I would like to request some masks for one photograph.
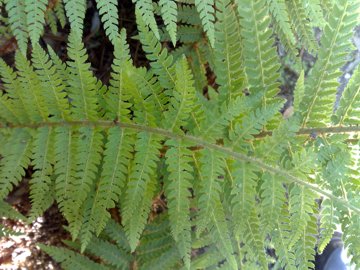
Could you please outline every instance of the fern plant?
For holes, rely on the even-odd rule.
[[[158,6],[143,0],[135,1],[138,38],[150,64],[148,68],[135,66],[131,58],[125,29],[117,32],[116,1],[96,1],[107,34],[114,45],[114,57],[110,82],[106,86],[92,74],[82,36],[85,1],[63,1],[72,29],[68,41],[68,61],[62,62],[51,47],[43,48],[37,43],[38,27],[32,41],[31,59],[27,59],[23,50],[16,53],[14,70],[0,59],[0,74],[3,86],[0,101],[0,155],[0,196],[3,200],[21,180],[30,165],[34,171],[30,183],[31,211],[29,221],[41,215],[55,200],[66,220],[73,242],[66,242],[71,249],[40,246],[68,269],[211,269],[217,267],[227,269],[266,269],[271,260],[265,250],[269,247],[275,248],[278,268],[295,269],[312,269],[315,249],[322,251],[330,239],[334,228],[341,225],[345,243],[352,255],[353,262],[359,264],[360,239],[358,233],[360,222],[359,173],[359,92],[360,70],[355,72],[344,92],[339,107],[334,112],[333,108],[340,70],[351,47],[350,38],[358,17],[359,4],[356,0],[332,1],[331,7],[318,5],[316,1],[273,1],[259,0],[175,1],[159,1]],[[296,40],[295,45],[288,42],[289,53],[297,51],[296,45],[318,53],[318,61],[306,77],[302,71],[295,87],[293,116],[285,120],[279,112],[285,101],[278,97],[280,74],[280,60],[276,52],[274,31],[281,40]],[[207,38],[202,35],[185,40],[174,50],[167,49],[158,40],[170,40],[173,45],[183,23],[195,29],[202,26]],[[315,23],[324,28],[319,45],[315,40],[307,18],[320,15]],[[151,213],[154,197],[166,197],[166,209],[155,218]],[[160,10],[168,36],[158,27],[153,15]],[[110,208],[118,208],[121,219],[118,225],[111,219]],[[9,0],[7,6],[14,10],[24,7]],[[216,81],[211,84],[206,76],[210,69]],[[43,9],[33,6],[26,9],[34,14]],[[19,31],[24,24],[19,21],[12,26]],[[95,263],[84,255],[99,257]],[[43,22],[38,19],[31,23],[38,26]]]

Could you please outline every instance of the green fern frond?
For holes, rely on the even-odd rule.
[[[140,11],[136,10],[136,18],[138,26],[140,40],[142,44],[143,49],[146,53],[147,57],[154,72],[159,78],[160,83],[163,88],[172,89],[175,83],[174,72],[173,67],[173,60],[164,47],[162,50],[161,46],[153,32],[149,31],[141,15]]]
[[[24,1],[18,0],[6,0],[5,3],[6,12],[8,13],[10,27],[12,32],[16,38],[19,48],[23,54],[26,54],[27,49],[28,33],[28,29],[27,27],[25,5]]]
[[[44,251],[52,257],[58,262],[59,262],[64,269],[71,270],[110,270],[110,268],[98,263],[96,263],[88,258],[73,251],[65,248],[48,246],[41,244],[37,245]]]
[[[291,228],[294,229],[291,241],[289,244],[289,248],[291,248],[295,245],[297,241],[304,241],[304,238],[306,238],[306,229],[312,217],[311,216],[314,211],[315,198],[316,198],[315,194],[310,191],[298,186],[292,186],[294,187],[290,190],[289,209],[291,215],[290,220]]]
[[[262,177],[261,194],[262,201],[261,202],[262,207],[261,218],[262,223],[267,231],[271,231],[279,222],[279,217],[281,213],[282,206],[285,202],[286,198],[285,197],[285,190],[282,182],[280,178],[272,174],[265,173]]]
[[[195,89],[193,86],[193,80],[191,72],[188,67],[187,60],[183,56],[176,64],[175,71],[176,69],[175,78],[175,88],[167,95],[172,98],[170,98],[170,104],[168,110],[165,115],[165,118],[167,122],[166,124],[167,128],[176,132],[182,132],[181,127],[185,126],[188,119],[188,116],[192,109],[194,103],[195,95]]]
[[[310,24],[314,27],[323,27],[325,23],[325,21],[322,8],[321,7],[321,2],[323,1],[317,0],[303,0],[303,6],[306,14],[309,19]]]
[[[136,3],[136,12],[139,14],[135,17],[141,17],[145,25],[149,27],[157,39],[159,40],[160,38],[159,30],[154,16],[154,10],[152,0],[133,0],[134,3]]]
[[[61,27],[64,28],[66,23],[66,18],[64,6],[63,1],[57,1],[57,2],[54,7],[54,11],[58,20],[59,20]]]
[[[190,189],[193,176],[192,173],[193,169],[190,164],[192,160],[191,156],[191,152],[187,147],[187,145],[170,139],[166,144],[170,147],[166,154],[166,162],[169,173],[168,179],[165,183],[165,194],[168,201],[169,217],[172,234],[175,240],[178,244],[178,249],[184,260],[186,266],[189,268],[190,264],[191,238],[191,232],[190,215],[189,211],[190,205],[189,199],[191,195],[189,191]]]
[[[333,236],[333,234],[336,229],[336,224],[339,224],[339,221],[337,215],[335,214],[336,210],[333,204],[334,203],[329,200],[326,199],[321,202],[321,206],[322,210],[320,213],[321,213],[321,218],[320,235],[321,237],[318,246],[319,253],[322,253]]]
[[[130,174],[125,197],[123,215],[123,222],[125,229],[132,251],[136,249],[141,233],[145,226],[146,220],[150,209],[152,197],[154,192],[153,185],[156,180],[155,176],[156,163],[159,157],[159,152],[160,146],[158,137],[154,135],[141,132],[138,134],[135,146],[135,152],[134,163]]]
[[[359,124],[360,122],[359,112],[360,108],[360,68],[358,67],[355,71],[345,89],[343,93],[340,101],[339,106],[333,116],[333,120],[334,124],[339,125],[348,124]]]
[[[314,268],[314,264],[313,259],[315,255],[315,250],[316,240],[315,236],[317,232],[316,229],[316,221],[317,221],[315,216],[311,216],[306,227],[302,229],[301,236],[295,246],[295,251],[296,257],[295,261],[298,269],[306,270]]]
[[[96,0],[97,7],[107,36],[108,36],[110,41],[114,44],[119,33],[118,20],[118,11],[117,4],[118,6],[118,1],[114,0]]]
[[[95,86],[96,84],[96,80],[90,70],[90,64],[86,62],[87,58],[87,54],[80,37],[75,31],[69,34],[69,42],[68,53],[71,60],[67,62],[69,69],[69,97],[72,101],[72,117],[83,119],[93,120],[97,119],[97,95]]]
[[[177,6],[175,0],[159,0],[159,5],[161,9],[161,14],[165,24],[167,32],[168,32],[172,42],[174,46],[176,45],[176,41],[177,39],[176,35],[177,29],[177,23],[176,25],[177,19]]]
[[[86,1],[82,0],[63,0],[66,13],[67,16],[71,26],[72,31],[77,31],[79,35],[82,35],[83,29],[83,22],[85,17],[86,9]]]
[[[18,72],[19,88],[16,90],[21,98],[26,109],[26,110],[31,117],[31,121],[35,122],[48,119],[49,104],[46,105],[45,96],[41,88],[41,84],[39,79],[33,68],[23,54],[17,53],[15,56],[15,61]]]
[[[199,236],[205,229],[211,221],[212,213],[214,205],[220,200],[221,189],[219,176],[223,175],[224,161],[220,155],[214,151],[208,149],[204,149],[201,156],[200,161],[201,166],[200,169],[200,179],[201,183],[198,200],[199,213],[197,219],[197,235]]]
[[[200,16],[201,22],[202,20],[202,25],[208,37],[210,43],[212,47],[214,47],[215,41],[215,19],[214,0],[195,0],[195,5]]]
[[[94,201],[94,205],[92,211],[92,217],[90,218],[94,220],[93,224],[97,234],[99,234],[104,228],[110,216],[106,210],[115,207],[115,203],[117,203],[127,180],[129,163],[132,157],[133,147],[133,141],[132,134],[125,130],[114,127],[108,131],[108,140],[105,146],[103,168]]]
[[[241,45],[240,27],[237,18],[234,7],[230,0],[222,0],[217,3],[218,12],[216,14],[219,21],[216,25],[215,34],[215,70],[217,82],[220,86],[218,91],[223,98],[220,100],[228,100],[228,102],[241,95],[244,87],[245,76],[244,69],[242,62],[243,55],[242,54],[243,49]]]
[[[43,30],[43,26],[45,22],[45,12],[48,1],[49,0],[25,0],[25,7],[27,26],[28,31],[32,44],[37,44],[41,35]]]
[[[132,260],[132,256],[128,253],[116,245],[108,241],[107,241],[93,237],[86,249],[86,253],[94,256],[99,257],[108,265],[112,268],[119,269],[128,269],[129,266]]]
[[[2,94],[1,99],[3,105],[4,103],[4,107],[2,107],[2,110],[5,111],[2,117],[6,116],[11,118],[15,117],[16,118],[15,122],[28,122],[30,115],[26,108],[25,103],[24,96],[20,90],[21,88],[17,75],[12,68],[11,68],[0,58],[0,73],[3,84],[3,89],[9,94]]]
[[[80,211],[88,195],[98,176],[98,166],[100,165],[102,152],[103,136],[99,129],[83,127],[79,129],[79,133],[76,144],[77,144],[76,153],[73,161],[76,162],[76,171],[69,196],[69,197],[73,198],[73,202],[72,211],[76,213]],[[74,220],[73,224],[69,224],[73,235],[75,239],[79,232],[81,226],[82,220]],[[101,226],[100,222],[97,226]]]
[[[243,39],[243,53],[247,78],[251,93],[262,93],[265,95],[260,99],[263,106],[270,102],[270,99],[274,100],[274,96],[276,96],[279,90],[277,81],[279,78],[279,73],[277,72],[280,67],[278,58],[274,44],[274,40],[272,37],[272,32],[269,27],[270,19],[267,13],[266,3],[265,0],[258,1],[252,0],[248,0],[244,1],[238,1],[238,11],[241,17],[240,16],[241,35]]]
[[[230,235],[229,228],[228,228],[222,204],[216,198],[212,205],[212,209],[210,212],[210,222],[209,231],[212,235],[213,241],[216,245],[219,251],[226,259],[229,265],[230,269],[238,269],[238,265],[234,255],[234,252]]]
[[[11,137],[3,147],[2,152],[1,150],[2,158],[0,161],[0,199],[4,199],[12,189],[14,185],[15,187],[21,181],[23,176],[25,176],[25,170],[30,164],[31,151],[32,143],[31,138],[27,131],[22,129],[18,129],[20,130],[15,130]]]
[[[61,119],[65,120],[69,120],[70,111],[68,102],[66,98],[66,91],[65,86],[60,75],[57,71],[52,61],[43,49],[38,45],[33,45],[32,58],[33,65],[38,76],[40,80],[42,89],[47,90],[46,94],[44,94],[45,101],[48,105],[49,113],[53,119],[57,120]]]
[[[201,25],[201,20],[195,6],[193,5],[186,5],[178,4],[177,7],[177,11],[178,13],[177,20],[180,24],[181,23],[192,25]]]
[[[55,191],[57,202],[59,203],[59,207],[61,211],[70,223],[75,222],[78,218],[78,213],[74,213],[73,208],[73,200],[75,200],[71,191],[72,189],[72,184],[74,183],[76,175],[76,162],[75,158],[76,148],[76,130],[71,128],[65,127],[59,127],[55,129],[55,162],[54,171],[56,176],[55,185]]]
[[[267,4],[269,7],[269,9],[274,21],[276,22],[276,29],[278,29],[279,35],[281,41],[287,49],[290,48],[296,44],[296,39],[291,26],[288,11],[286,5],[285,0],[267,0]]]
[[[276,227],[272,234],[272,243],[274,243],[278,259],[278,264],[286,269],[296,270],[295,261],[295,255],[293,250],[289,250],[288,246],[291,240],[292,235],[291,234],[290,219],[288,211],[286,206],[284,204],[280,211],[281,211],[278,222],[275,226]]]
[[[114,61],[112,66],[112,70],[110,84],[108,92],[105,95],[105,99],[107,107],[108,107],[107,116],[110,119],[115,119],[123,121],[127,121],[130,112],[129,107],[132,105],[128,102],[130,98],[129,92],[127,94],[124,85],[124,69],[127,63],[130,62],[130,56],[129,47],[126,41],[126,31],[123,29],[120,34],[119,38],[116,39],[114,43]]]
[[[302,46],[311,52],[316,52],[318,47],[315,39],[314,32],[310,24],[303,6],[302,0],[291,0],[289,1],[285,1],[292,24],[293,29],[296,29],[297,37],[301,44],[301,48]]]
[[[300,106],[303,113],[303,117],[302,126],[324,126],[328,123],[329,115],[332,115],[332,107],[338,83],[337,78],[341,73],[338,69],[343,66],[346,61],[345,56],[351,46],[351,30],[356,24],[357,20],[357,10],[359,3],[351,1],[344,1],[333,6],[331,18],[337,17],[339,20],[330,19],[325,29],[321,39],[321,45],[328,49],[319,51],[318,59],[312,71],[312,75],[305,87],[305,93],[303,101]]]
[[[29,219],[34,219],[42,214],[45,210],[49,208],[52,203],[54,199],[53,188],[54,182],[51,176],[53,175],[53,169],[52,165],[54,161],[54,154],[53,139],[54,133],[52,128],[45,127],[38,129],[35,135],[32,152],[32,164],[35,171],[32,176],[30,183],[30,197],[32,201],[31,218]]]

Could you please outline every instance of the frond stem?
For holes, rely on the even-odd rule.
[[[193,142],[200,146],[217,151],[238,160],[256,165],[269,173],[281,175],[288,181],[298,184],[301,186],[311,189],[319,194],[339,203],[341,205],[355,212],[360,215],[360,209],[344,199],[336,197],[336,196],[316,185],[303,180],[290,174],[279,167],[275,165],[271,165],[266,163],[260,159],[236,152],[229,148],[219,145],[207,142],[201,138],[189,135],[179,134],[160,128],[153,127],[137,124],[103,120],[93,121],[84,120],[80,121],[69,121],[47,122],[43,122],[30,124],[8,125],[0,125],[0,129],[13,128],[26,128],[35,129],[40,127],[83,126],[106,127],[110,128],[111,127],[117,126],[121,128],[129,129],[151,133],[178,140],[185,140]],[[360,126],[352,126],[348,127],[338,127],[320,128],[308,129],[310,128],[301,129],[298,133],[299,135],[310,134],[314,132],[323,133],[339,133],[360,132]]]

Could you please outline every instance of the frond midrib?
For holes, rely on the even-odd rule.
[[[275,165],[271,165],[256,157],[251,157],[220,145],[207,142],[201,138],[190,135],[181,134],[177,134],[165,129],[138,124],[109,121],[89,121],[86,120],[82,121],[43,122],[36,124],[20,125],[12,126],[0,125],[0,129],[19,128],[26,128],[35,129],[44,126],[96,126],[106,128],[117,126],[120,128],[136,130],[137,131],[160,135],[177,140],[186,140],[194,143],[202,147],[220,152],[237,160],[251,163],[270,173],[282,175],[288,181],[299,185],[305,187],[338,203],[342,206],[350,209],[360,215],[360,208],[359,208],[345,200],[336,196],[316,185],[301,179],[289,173],[283,169]],[[352,126],[348,127],[341,127],[319,128],[318,130],[324,131],[329,130],[329,133],[342,133],[351,130],[351,132],[360,133],[360,126]],[[310,133],[307,134],[312,134],[313,131],[309,132],[312,129],[304,129]]]

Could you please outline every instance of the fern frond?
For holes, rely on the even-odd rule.
[[[43,30],[43,26],[45,22],[45,12],[48,1],[49,0],[25,0],[25,7],[27,26],[28,31],[32,44],[37,44],[41,35]]]
[[[272,242],[274,243],[277,255],[279,261],[279,265],[285,268],[285,269],[289,269],[293,270],[297,269],[295,265],[295,254],[288,246],[291,240],[292,235],[291,234],[290,219],[288,210],[286,205],[283,205],[279,219],[277,224],[275,224],[275,229],[272,234]]]
[[[25,169],[30,165],[31,149],[32,143],[31,138],[27,131],[23,129],[14,130],[11,137],[8,139],[7,143],[3,148],[1,152],[2,158],[0,161],[0,199],[4,199],[12,189],[14,184],[15,187],[21,180],[24,175],[25,177]]]
[[[223,98],[220,100],[228,100],[228,102],[241,95],[244,87],[245,76],[244,69],[242,62],[243,55],[242,54],[243,49],[241,45],[240,26],[234,8],[230,0],[222,0],[217,3],[218,12],[216,14],[219,21],[216,25],[215,32],[215,70],[217,83],[220,85],[219,92]]]
[[[113,241],[117,244],[117,246],[127,251],[128,252],[130,252],[130,247],[128,241],[127,241],[125,232],[122,226],[116,222],[114,220],[110,219],[106,226],[104,230],[105,234]]]
[[[310,24],[314,27],[323,27],[325,23],[325,21],[322,8],[321,7],[321,2],[323,1],[317,0],[303,0],[303,6],[306,14],[309,19]]]
[[[267,4],[269,7],[270,12],[275,22],[279,33],[279,37],[282,42],[287,49],[290,48],[295,45],[296,41],[295,36],[292,29],[288,12],[285,2],[285,0],[267,0]]]
[[[131,96],[126,91],[124,85],[124,69],[126,65],[130,60],[130,56],[129,47],[126,41],[126,33],[125,29],[122,29],[119,37],[115,40],[114,49],[114,60],[112,66],[112,70],[110,84],[108,92],[105,95],[105,99],[108,110],[107,113],[107,117],[110,119],[115,119],[123,121],[126,121],[130,112],[129,107],[132,105],[128,102]]]
[[[238,269],[238,265],[236,260],[234,254],[230,233],[227,224],[223,207],[220,201],[216,200],[212,204],[212,209],[210,212],[210,221],[209,230],[211,234],[213,239],[213,243],[215,243],[218,248],[219,252],[225,257],[231,269]]]
[[[160,36],[157,24],[154,15],[154,10],[152,0],[134,0],[132,1],[136,3],[136,12],[138,13],[137,17],[137,19],[140,15],[145,25],[149,27],[155,36],[159,41],[160,37]]]
[[[2,104],[4,104],[4,108],[3,105],[1,109],[5,111],[3,117],[8,116],[9,118],[9,113],[15,117],[16,117],[17,121],[25,123],[29,121],[31,113],[27,111],[25,104],[26,99],[22,93],[20,83],[14,70],[7,65],[1,58],[0,61],[0,73],[1,79],[3,83],[3,89],[8,93],[2,95]]]
[[[340,101],[339,106],[333,116],[333,120],[334,124],[340,125],[347,124],[360,124],[360,119],[359,115],[360,111],[360,67],[358,67],[353,74],[343,93]]]
[[[290,249],[298,240],[303,241],[306,233],[306,229],[311,219],[311,215],[313,214],[314,210],[315,198],[316,198],[315,194],[310,191],[298,186],[292,186],[294,187],[290,190],[289,209],[291,215],[290,220],[291,227],[293,230],[292,240],[289,244]]]
[[[87,197],[98,176],[98,166],[100,165],[102,152],[103,136],[99,129],[83,127],[84,128],[80,128],[76,143],[77,147],[74,162],[76,162],[76,171],[69,196],[71,198],[73,198],[73,212],[75,213],[80,212],[81,208]],[[74,220],[73,224],[69,224],[72,234],[75,239],[79,231],[83,220]]]
[[[295,249],[297,269],[301,269],[305,270],[314,268],[314,264],[313,259],[315,255],[315,250],[316,240],[315,236],[317,232],[316,229],[316,221],[317,221],[315,216],[311,216],[306,227],[307,228],[302,228],[301,235],[300,239],[298,241],[295,246]]]
[[[142,132],[138,134],[135,146],[135,152],[134,163],[130,174],[125,197],[123,215],[123,222],[125,229],[132,251],[135,250],[139,240],[141,232],[143,231],[149,211],[154,190],[153,186],[153,182],[156,181],[155,175],[156,163],[159,157],[159,150],[160,148],[159,139],[154,135]]]
[[[55,162],[54,171],[56,176],[55,183],[55,189],[56,199],[59,205],[60,210],[64,215],[67,220],[71,223],[78,219],[78,213],[74,213],[73,209],[74,209],[73,201],[74,199],[72,191],[72,184],[75,180],[76,174],[76,163],[75,159],[76,147],[75,141],[76,141],[75,129],[67,127],[59,127],[55,129]]]
[[[189,113],[191,112],[194,103],[195,95],[195,89],[193,86],[193,80],[191,72],[189,69],[187,61],[185,57],[182,57],[176,64],[175,89],[168,94],[170,98],[170,103],[169,108],[165,115],[165,118],[167,122],[166,125],[169,129],[178,132],[182,132],[180,128],[185,126],[187,122]]]
[[[285,1],[292,24],[293,29],[296,29],[297,35],[298,40],[300,41],[302,46],[311,52],[316,52],[318,47],[315,39],[314,32],[310,24],[303,6],[302,0],[291,0],[289,1]]]
[[[202,25],[208,37],[210,43],[212,47],[214,47],[215,39],[215,18],[214,13],[215,15],[214,4],[214,0],[195,0],[195,5],[200,16],[202,23]]]
[[[0,117],[3,122],[9,122],[18,123],[19,121],[12,101],[7,94],[0,93]]]
[[[69,20],[72,31],[78,31],[78,34],[81,36],[83,32],[83,22],[85,17],[86,7],[86,1],[82,0],[63,0],[65,7],[66,14]]]
[[[93,219],[97,234],[99,234],[104,228],[110,216],[106,209],[113,208],[118,201],[126,182],[128,175],[128,169],[130,161],[132,158],[133,146],[134,142],[132,134],[125,130],[115,127],[108,130],[108,140],[106,144],[104,154],[103,169],[95,196],[91,219]]]
[[[116,0],[96,0],[97,8],[101,17],[101,20],[104,26],[105,32],[111,42],[114,44],[119,33],[118,20],[118,7],[117,9],[118,1]]]
[[[241,145],[244,141],[253,139],[255,134],[259,133],[273,116],[280,110],[282,104],[280,103],[275,103],[271,104],[266,107],[256,109],[256,110],[249,113],[240,119],[235,125],[232,130],[230,130],[229,138],[230,138],[232,148],[240,149],[242,145]]]
[[[24,55],[25,55],[27,50],[28,36],[28,32],[26,19],[25,2],[21,0],[6,0],[5,3],[6,12],[7,12],[9,19],[9,24],[12,32],[16,38],[18,45],[19,48]]]
[[[187,145],[173,140],[170,140],[165,143],[170,147],[166,154],[166,162],[169,173],[168,179],[165,183],[165,193],[168,203],[170,225],[173,237],[178,244],[179,251],[184,260],[186,266],[189,268],[190,264],[191,238],[191,232],[190,215],[189,211],[190,205],[189,199],[191,195],[189,191],[191,187],[191,183],[193,177],[192,173],[193,169],[190,164],[192,160],[191,156],[191,152],[187,147]]]
[[[261,204],[261,220],[264,227],[267,231],[271,231],[276,225],[279,221],[279,217],[281,213],[282,206],[285,202],[286,198],[285,197],[285,190],[283,186],[283,182],[281,181],[281,177],[272,174],[266,173],[262,176],[262,180],[261,191],[262,189],[261,196],[262,199]]]
[[[330,19],[325,29],[321,39],[321,45],[328,49],[319,51],[318,59],[314,67],[309,81],[305,87],[305,92],[303,101],[300,106],[303,113],[303,117],[302,126],[323,126],[327,124],[329,117],[332,113],[333,98],[335,95],[338,84],[337,78],[342,73],[338,69],[343,66],[346,61],[345,56],[351,45],[350,39],[352,34],[350,30],[356,25],[357,19],[357,9],[359,3],[351,1],[345,1],[334,4],[330,18],[339,18],[338,20]]]
[[[64,269],[69,270],[110,270],[110,268],[98,263],[96,263],[88,258],[73,251],[65,248],[48,246],[40,244],[38,246],[58,262],[59,262]]]
[[[11,205],[2,200],[0,200],[0,216],[15,220],[21,220],[25,221],[26,219],[27,218],[13,208]],[[1,235],[1,231],[0,233]]]
[[[221,189],[219,177],[223,175],[224,161],[220,155],[214,151],[208,149],[204,149],[201,156],[200,161],[201,166],[200,169],[200,179],[201,183],[198,200],[199,213],[197,219],[197,235],[199,235],[203,232],[210,222],[214,205],[220,200],[220,195]]]
[[[154,72],[159,78],[160,83],[163,88],[172,89],[175,83],[174,72],[172,67],[173,65],[173,60],[171,56],[165,48],[162,49],[161,45],[158,41],[154,33],[148,30],[140,11],[136,9],[136,18],[139,31],[139,35],[143,48],[147,55],[147,57]]]
[[[42,120],[47,122],[49,106],[45,101],[45,96],[41,88],[40,80],[27,59],[20,53],[16,53],[15,58],[16,66],[18,70],[19,89],[17,89],[18,94],[22,96],[21,98],[23,102],[26,109],[31,117],[31,119],[34,123]]]
[[[66,90],[60,75],[57,71],[52,61],[43,49],[38,45],[33,45],[32,58],[33,65],[38,76],[41,82],[41,88],[47,91],[44,94],[44,98],[49,109],[49,114],[53,117],[51,118],[57,120],[61,119],[65,120],[69,120],[70,111],[69,108],[69,103],[66,97]]]
[[[161,269],[177,269],[181,267],[181,259],[174,241],[170,233],[170,228],[167,218],[166,220],[163,215],[158,218],[152,224],[148,224],[145,229],[143,235],[141,239],[140,245],[137,250],[138,252],[138,260],[141,267],[139,268],[146,270],[150,269],[154,270]]]
[[[247,79],[250,87],[250,92],[254,93],[265,93],[261,100],[261,104],[265,106],[273,101],[279,90],[278,85],[279,73],[277,72],[280,67],[277,53],[274,44],[274,40],[272,37],[272,32],[269,27],[270,19],[267,13],[266,3],[265,0],[258,1],[250,0],[238,1],[238,11],[241,16],[240,21],[241,31],[241,35],[243,39],[243,51],[245,66],[245,70],[247,75]]]
[[[175,0],[159,0],[159,5],[161,9],[161,14],[165,24],[166,29],[169,35],[174,46],[176,45],[176,43],[177,37],[176,39],[177,26],[176,21],[177,23],[177,6]]]
[[[69,34],[69,39],[68,54],[71,60],[66,63],[69,67],[69,82],[70,86],[68,90],[72,105],[72,116],[78,119],[83,119],[94,120],[98,118],[97,115],[97,95],[95,86],[97,81],[90,70],[90,64],[86,62],[87,58],[86,51],[79,35],[76,31]]]
[[[177,7],[177,11],[178,13],[177,20],[180,24],[181,23],[192,25],[201,25],[201,20],[195,6],[193,5],[186,5],[178,4]]]
[[[321,202],[321,206],[322,210],[320,213],[321,215],[320,236],[321,236],[318,246],[319,253],[322,253],[333,236],[333,234],[336,230],[336,224],[340,224],[338,218],[336,214],[336,210],[334,206],[332,201],[326,199]]]
[[[58,20],[59,21],[62,28],[64,28],[66,23],[66,18],[64,6],[63,1],[57,1],[57,2],[54,7],[54,11]]]
[[[113,267],[116,269],[128,269],[129,266],[132,260],[132,256],[128,253],[116,245],[107,241],[94,237],[87,247],[86,252],[94,256],[99,257],[108,265]]]
[[[355,265],[359,265],[360,261],[360,238],[357,232],[360,225],[360,219],[359,215],[353,215],[346,221],[347,225],[342,227],[344,232],[344,235],[343,240],[346,247],[348,247],[349,251],[349,255],[351,256],[351,262],[355,264]]]
[[[30,182],[30,197],[32,201],[32,205],[30,219],[34,219],[42,214],[46,209],[50,207],[54,199],[53,189],[54,183],[52,177],[53,173],[53,169],[52,165],[54,161],[54,154],[53,139],[54,133],[52,128],[44,127],[43,128],[39,128],[36,132],[33,144],[32,155],[32,164],[35,171],[32,175]]]

